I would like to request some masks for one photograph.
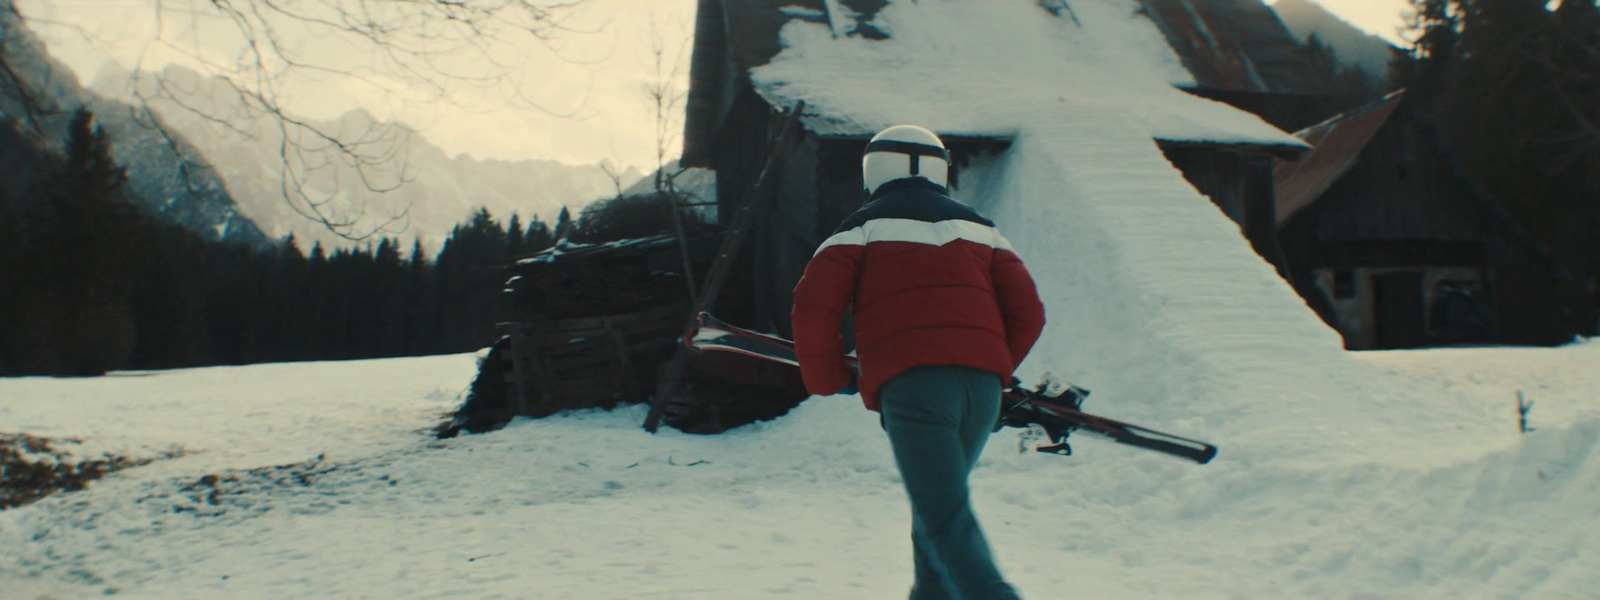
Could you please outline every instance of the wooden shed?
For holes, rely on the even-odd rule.
[[[1330,325],[1341,332],[1349,349],[1378,349],[1478,343],[1565,344],[1593,322],[1592,301],[1563,266],[1515,221],[1463,170],[1426,116],[1399,93],[1297,133],[1315,149],[1300,161],[1282,161],[1276,169],[1277,217],[1280,241],[1295,288]]]

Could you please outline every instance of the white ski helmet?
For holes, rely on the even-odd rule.
[[[866,191],[869,196],[886,182],[909,177],[920,177],[942,186],[948,186],[949,154],[937,135],[927,129],[913,125],[899,125],[885,129],[874,136],[866,147],[863,159],[863,179]]]

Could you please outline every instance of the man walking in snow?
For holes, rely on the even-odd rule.
[[[916,126],[902,125],[883,130],[869,142],[862,162],[868,200],[816,252],[795,290],[792,320],[798,357],[807,391],[816,394],[860,393],[867,408],[880,413],[911,503],[915,575],[911,599],[979,600],[1019,598],[994,565],[990,549],[970,506],[967,481],[998,418],[1002,385],[1032,348],[1044,324],[1044,311],[1029,273],[991,222],[947,195],[949,155],[936,134]],[[840,329],[845,309],[852,310],[860,375],[849,369]]]

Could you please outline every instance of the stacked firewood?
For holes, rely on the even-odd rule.
[[[694,356],[683,376],[683,383],[665,403],[664,423],[688,433],[713,434],[746,424],[782,416],[808,397],[797,368],[733,353],[719,352],[705,352]]]
[[[566,242],[515,264],[505,290],[519,314],[532,321],[631,313],[687,300],[689,294],[679,241],[671,235],[600,244],[577,244]],[[697,274],[702,274],[716,243],[713,238],[690,239],[689,249]]]
[[[441,427],[440,435],[445,438],[463,429],[474,432],[495,429],[515,415],[540,417],[571,409],[613,407],[623,403],[647,401],[658,389],[658,377],[680,347],[679,337],[690,319],[690,292],[686,276],[705,276],[720,241],[714,237],[691,238],[686,248],[672,235],[596,244],[563,243],[515,264],[505,290],[522,319],[501,325],[502,337],[484,362],[467,402],[451,422]],[[784,414],[807,396],[796,369],[728,353],[694,354],[683,383],[667,403],[667,424],[692,433],[711,433]],[[729,286],[719,307],[748,305],[748,285]],[[687,248],[693,267],[686,275],[683,257]]]

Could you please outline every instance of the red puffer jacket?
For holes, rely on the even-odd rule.
[[[867,409],[878,410],[877,393],[884,383],[911,368],[926,365],[959,365],[988,370],[1007,380],[1035,343],[1045,322],[1043,307],[1028,271],[990,221],[945,195],[943,187],[919,177],[887,182],[818,249],[795,290],[792,320],[798,357],[807,390],[814,394],[836,394],[850,379],[841,334],[842,315],[852,306],[862,396]]]

